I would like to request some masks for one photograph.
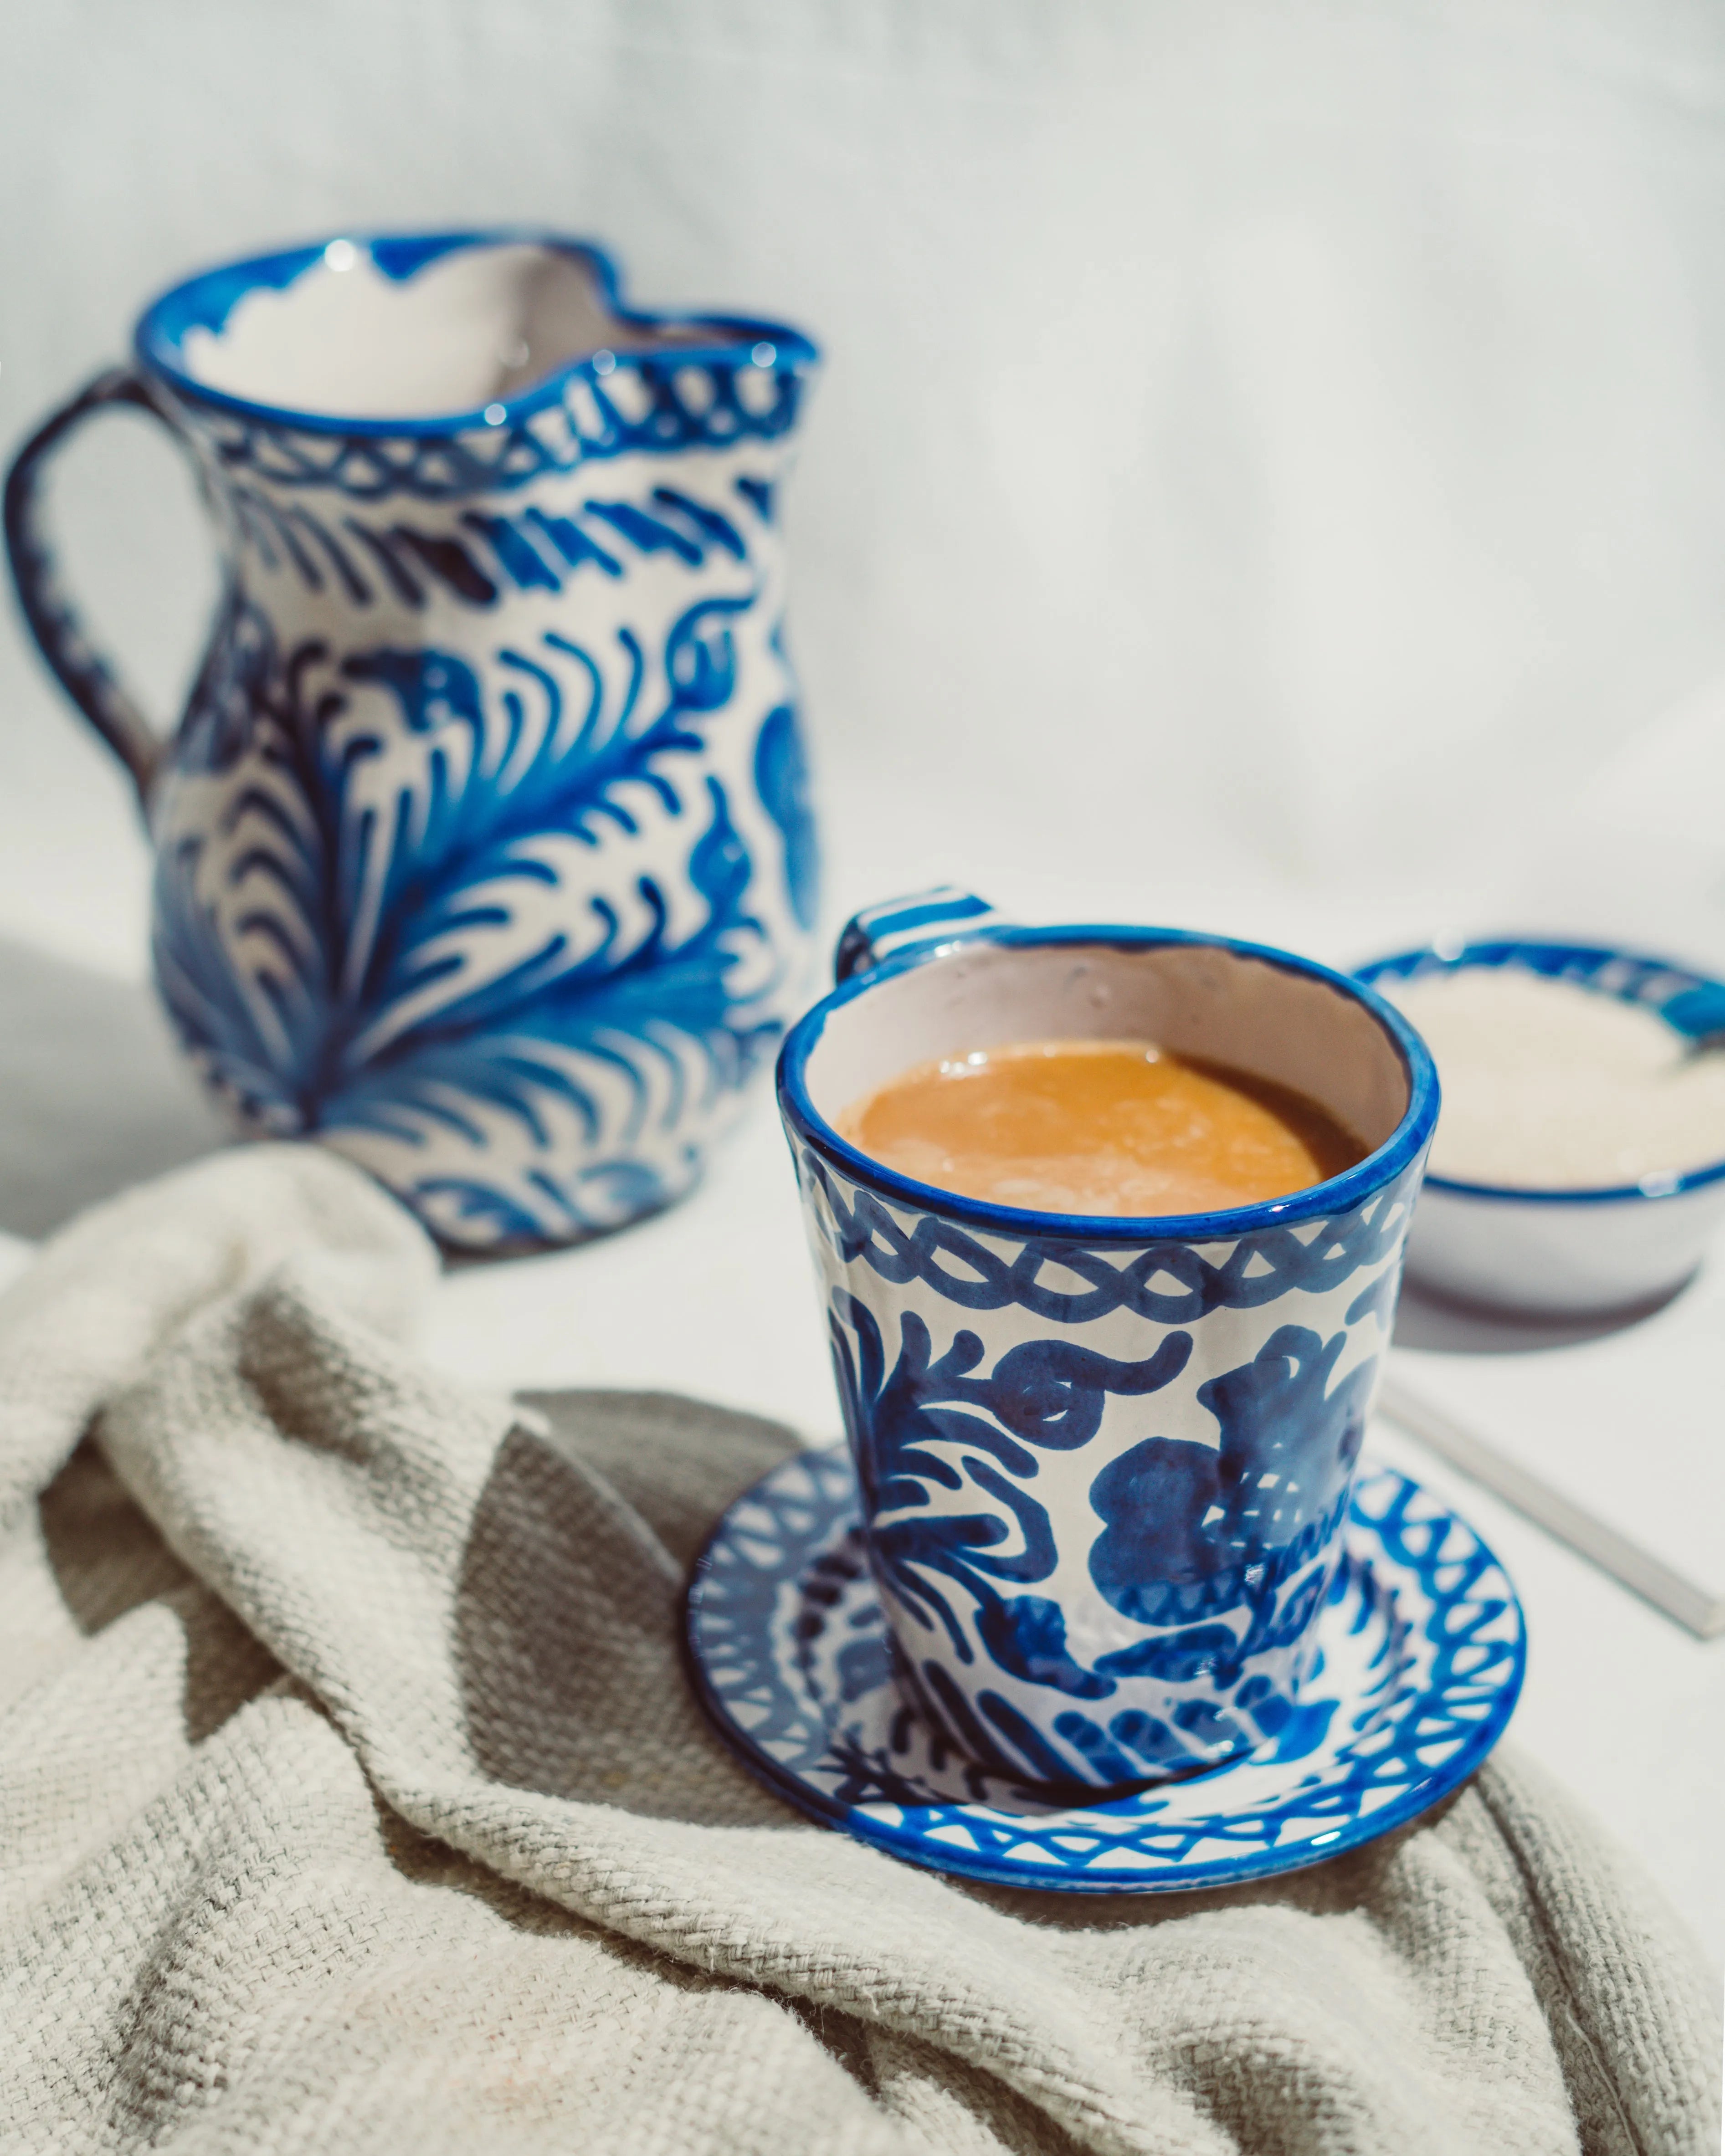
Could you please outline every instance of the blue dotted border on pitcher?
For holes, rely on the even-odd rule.
[[[225,472],[249,471],[276,488],[322,490],[368,503],[400,495],[432,503],[523,488],[542,475],[635,452],[664,454],[776,439],[791,432],[820,352],[812,340],[788,324],[752,317],[638,309],[624,304],[618,264],[597,244],[536,226],[511,226],[432,235],[354,233],[341,241],[396,283],[466,248],[507,244],[531,245],[581,261],[611,318],[626,330],[675,330],[686,341],[645,350],[603,351],[571,359],[535,382],[479,409],[403,419],[345,418],[269,405],[214,388],[188,370],[182,355],[190,331],[219,331],[239,301],[254,290],[282,290],[326,259],[327,241],[284,250],[198,274],[160,295],[141,316],[135,342],[136,362],[204,436]]]

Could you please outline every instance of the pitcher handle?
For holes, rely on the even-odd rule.
[[[105,370],[52,416],[20,449],[6,478],[3,503],[4,534],[10,568],[26,623],[45,660],[70,698],[128,769],[144,802],[164,747],[164,740],[90,642],[57,573],[54,555],[42,529],[39,495],[41,474],[49,459],[85,420],[106,406],[129,405],[145,412],[178,434],[135,372],[124,367]]]
[[[841,932],[834,957],[834,984],[840,984],[912,946],[932,941],[946,942],[1004,921],[1004,917],[985,900],[952,886],[942,886],[880,903],[854,915]]]

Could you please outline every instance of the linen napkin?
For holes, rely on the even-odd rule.
[[[864,2156],[1315,2151],[1328,2156],[1712,2155],[1717,2146],[1717,1999],[1706,1961],[1648,1884],[1568,1798],[1506,1749],[1443,1808],[1384,1841],[1286,1879],[1201,1894],[1076,1898],[947,1881],[802,1820],[748,1776],[705,1725],[679,1658],[685,1568],[723,1504],[798,1440],[780,1426],[670,1396],[586,1393],[516,1403],[466,1391],[424,1368],[407,1345],[437,1265],[421,1230],[360,1173],[318,1149],[263,1146],[218,1156],[89,1213],[49,1243],[0,1303],[0,2136],[7,2149],[213,2151],[843,2152]]]

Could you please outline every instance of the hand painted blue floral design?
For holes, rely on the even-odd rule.
[[[757,739],[752,770],[756,791],[783,842],[787,896],[798,928],[813,931],[819,905],[819,852],[808,767],[795,709],[788,703],[780,705],[767,715]]]
[[[1228,1243],[1222,1256],[1187,1241],[1157,1240],[1125,1255],[1054,1236],[1005,1240],[971,1235],[932,1212],[905,1214],[866,1189],[842,1180],[806,1145],[797,1154],[802,1183],[834,1259],[844,1266],[860,1260],[880,1281],[895,1286],[918,1281],[954,1305],[975,1312],[1017,1308],[1057,1324],[1085,1324],[1122,1309],[1163,1326],[1191,1325],[1213,1310],[1260,1308],[1293,1290],[1322,1294],[1399,1252],[1420,1165],[1351,1211],[1322,1222],[1316,1235],[1271,1228]],[[1085,1285],[1078,1291],[1049,1284],[1045,1274],[1076,1275]],[[1382,1272],[1369,1291],[1382,1292]]]
[[[786,653],[778,495],[818,353],[794,329],[739,317],[652,316],[624,306],[615,264],[585,241],[515,230],[338,239],[209,271],[164,295],[139,322],[135,367],[104,373],[26,444],[7,483],[6,536],[28,622],[62,685],[132,773],[157,839],[155,969],[175,1025],[208,1083],[244,1132],[316,1135],[372,1170],[450,1245],[477,1248],[575,1238],[619,1225],[684,1193],[794,1009],[819,901],[819,861],[793,675]],[[39,470],[74,427],[117,404],[165,421],[196,462],[223,557],[223,600],[178,734],[162,739],[91,649],[57,577],[38,510]],[[423,421],[328,412],[290,335],[264,379],[305,390],[305,408],[248,400],[221,356],[275,334],[305,295],[367,291],[373,354],[472,332],[470,295],[452,319],[434,292],[487,249],[562,295],[542,375]],[[493,285],[499,352],[515,339],[512,270]]]
[[[1091,1503],[1106,1526],[1090,1553],[1091,1574],[1109,1604],[1137,1621],[1161,1627],[1241,1604],[1269,1604],[1281,1581],[1301,1568],[1332,1535],[1360,1448],[1376,1361],[1358,1364],[1332,1393],[1326,1386],[1348,1340],[1344,1332],[1326,1342],[1308,1328],[1285,1325],[1273,1332],[1250,1362],[1199,1385],[1196,1397],[1217,1417],[1222,1435],[1218,1448],[1164,1437],[1148,1438],[1109,1462],[1091,1486]],[[1111,1656],[1101,1666],[1122,1670],[1200,1656],[1219,1645],[1225,1656],[1250,1651],[1249,1643],[1203,1630],[1150,1645],[1142,1666]]]
[[[845,1450],[793,1455],[746,1495],[719,1525],[697,1567],[689,1595],[688,1635],[702,1696],[719,1731],[793,1804],[911,1861],[1001,1883],[1086,1892],[1217,1887],[1312,1864],[1404,1825],[1467,1777],[1490,1750],[1507,1722],[1524,1673],[1524,1628],[1510,1581],[1467,1525],[1399,1474],[1368,1466],[1355,1486],[1337,1563],[1317,1621],[1319,1660],[1298,1706],[1268,1686],[1243,1686],[1233,1703],[1252,1748],[1217,1771],[1122,1793],[1032,1791],[999,1750],[979,1758],[906,1695],[886,1651],[880,1593],[864,1557],[857,1484]]]
[[[316,639],[280,654],[261,610],[239,603],[199,690],[159,813],[157,977],[183,1040],[246,1126],[277,1133],[314,1132],[337,1143],[442,1130],[547,1154],[551,1105],[572,1116],[601,1158],[570,1175],[542,1161],[519,1197],[480,1171],[416,1178],[410,1194],[465,1240],[521,1240],[610,1222],[678,1195],[698,1157],[655,1143],[655,1108],[710,1109],[757,1070],[778,1039],[788,966],[758,905],[760,875],[707,752],[705,726],[736,691],[732,623],[754,603],[748,593],[696,601],[675,617],[653,660],[629,627],[593,649],[555,629],[495,652],[486,670],[455,649],[384,644],[335,653]],[[210,896],[206,831],[178,832],[179,774],[228,781],[230,827],[249,834],[215,872],[251,899],[239,916]],[[812,840],[793,823],[779,870],[782,913],[808,907]],[[423,745],[415,777],[382,792],[366,782],[403,740]],[[793,736],[791,709],[780,704],[763,723]],[[548,859],[546,834],[576,844]]]
[[[928,1732],[988,1775],[1029,1784],[1127,1784],[1214,1764],[1266,1741],[1317,1742],[1321,1732],[1297,1698],[1315,1613],[1329,1591],[1394,1291],[1412,1178],[1404,1176],[1347,1213],[1291,1228],[1255,1229],[1228,1242],[1088,1247],[1073,1239],[973,1232],[855,1186],[805,1147],[799,1152],[813,1241],[828,1281],[831,1347],[875,1569],[893,1624],[896,1680]]]
[[[974,1712],[945,1665],[991,1665],[1008,1677],[1085,1702],[1116,1701],[1105,1723],[1075,1709],[1054,1713],[1051,1727],[1100,1779],[1126,1782],[1172,1763],[1199,1764],[1260,1741],[1230,1708],[1245,1690],[1247,1706],[1284,1697],[1289,1662],[1327,1587],[1376,1365],[1367,1360],[1330,1383],[1348,1337],[1283,1325],[1250,1360],[1198,1385],[1195,1397],[1220,1427],[1219,1446],[1155,1435],[1101,1460],[1089,1485],[1089,1505],[1101,1525],[1086,1553],[1091,1578],[1133,1637],[1086,1660],[1074,1654],[1060,1604],[1028,1589],[1050,1579],[1060,1561],[1059,1534],[1035,1488],[1045,1453],[1075,1453],[1096,1439],[1107,1399],[1147,1400],[1178,1380],[1193,1354],[1190,1332],[1170,1331],[1144,1358],[1125,1362],[1059,1337],[1017,1342],[986,1369],[983,1341],[962,1328],[937,1355],[923,1317],[905,1311],[891,1368],[875,1316],[857,1296],[834,1296],[832,1349],[877,1576],[901,1612],[945,1644],[945,1653],[901,1658],[901,1676],[928,1722],[998,1774],[1070,1779],[1074,1764],[999,1688],[976,1692]],[[1172,1691],[1180,1694],[1168,1713],[1148,1711]]]
[[[1056,1565],[1056,1543],[1047,1512],[1024,1486],[1038,1475],[1038,1450],[1070,1450],[1089,1443],[1099,1424],[1103,1396],[1146,1397],[1178,1377],[1190,1354],[1190,1337],[1173,1332],[1142,1363],[1120,1363],[1060,1340],[1025,1342],[1008,1351],[987,1377],[973,1374],[985,1352],[975,1333],[960,1331],[941,1358],[932,1359],[929,1332],[918,1316],[905,1314],[897,1363],[888,1373],[880,1332],[868,1308],[850,1297],[847,1325],[833,1325],[834,1349],[847,1427],[853,1438],[865,1508],[876,1524],[875,1562],[891,1592],[927,1623],[941,1625],[961,1662],[977,1658],[968,1632],[934,1582],[942,1577],[967,1594],[980,1648],[1003,1668],[1029,1681],[1086,1698],[1105,1696],[1115,1688],[1110,1677],[1084,1669],[1068,1654],[1060,1608],[1048,1598],[1001,1591],[1046,1579]],[[968,1483],[981,1509],[966,1512],[927,1510],[929,1485],[960,1493]]]

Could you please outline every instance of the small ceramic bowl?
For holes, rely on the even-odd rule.
[[[1406,1250],[1405,1273],[1416,1284],[1452,1297],[1545,1317],[1599,1314],[1655,1300],[1678,1286],[1697,1266],[1725,1215],[1725,1158],[1712,1164],[1618,1187],[1534,1190],[1474,1183],[1428,1172],[1417,1204]],[[1430,947],[1377,960],[1356,969],[1356,978],[1393,995],[1397,983],[1465,968],[1518,968],[1650,1009],[1688,1039],[1725,1028],[1725,986],[1671,962],[1609,947],[1513,940]]]

